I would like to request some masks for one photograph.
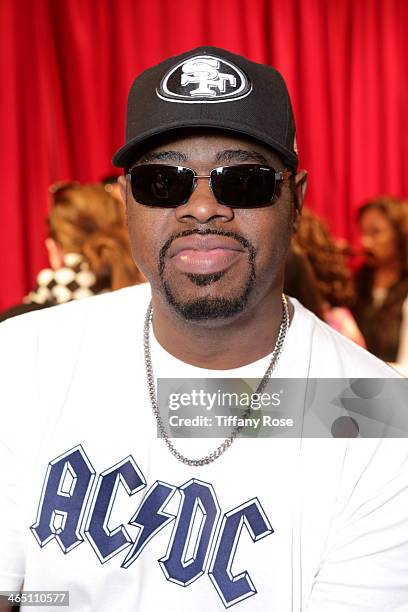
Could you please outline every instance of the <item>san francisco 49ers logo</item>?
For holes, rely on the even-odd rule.
[[[223,59],[214,56],[200,55],[183,61],[169,70],[162,80],[156,94],[164,100],[190,103],[199,102],[219,102],[240,99],[250,93],[251,85],[247,76],[238,67]]]

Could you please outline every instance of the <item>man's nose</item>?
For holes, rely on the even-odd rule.
[[[219,203],[216,199],[209,183],[210,179],[206,177],[197,177],[195,187],[187,203],[176,207],[176,217],[178,221],[185,222],[190,219],[194,219],[201,224],[207,223],[211,220],[215,218],[225,222],[233,219],[234,215],[233,209],[225,205]]]

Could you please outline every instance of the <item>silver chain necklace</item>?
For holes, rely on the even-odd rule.
[[[227,438],[212,452],[205,457],[200,459],[190,459],[181,454],[175,447],[171,441],[167,432],[160,414],[157,402],[153,369],[150,344],[150,328],[153,316],[153,311],[152,302],[150,302],[145,316],[144,333],[144,354],[146,374],[151,406],[156,419],[159,432],[172,455],[177,459],[186,465],[193,466],[201,466],[209,464],[219,458],[232,444],[239,434],[243,427],[242,425],[236,427],[232,430],[231,435]],[[270,377],[276,366],[281,353],[289,325],[289,313],[287,300],[284,294],[282,294],[282,303],[283,313],[278,335],[268,367],[255,393],[262,393],[265,388]],[[252,400],[251,403],[242,415],[242,418],[246,418],[252,413]]]

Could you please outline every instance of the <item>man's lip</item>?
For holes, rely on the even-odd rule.
[[[177,252],[170,260],[180,272],[188,274],[200,274],[204,275],[213,274],[225,271],[243,256],[243,251],[223,248],[215,248],[206,250],[186,249]]]
[[[196,251],[205,252],[217,249],[221,249],[227,251],[244,251],[244,249],[238,241],[231,237],[214,235],[207,235],[201,236],[196,234],[175,239],[169,249],[168,255],[171,258],[175,256],[182,251]]]

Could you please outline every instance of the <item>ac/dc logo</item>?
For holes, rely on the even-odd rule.
[[[248,571],[240,572],[240,576],[234,576],[231,569],[242,531],[245,527],[254,543],[274,532],[258,499],[254,498],[222,514],[215,492],[211,484],[195,479],[190,480],[179,487],[160,481],[155,481],[145,493],[135,513],[130,518],[127,524],[138,527],[137,536],[133,541],[123,523],[111,530],[108,525],[119,486],[123,487],[130,497],[146,488],[145,478],[131,455],[95,477],[95,472],[81,445],[79,445],[49,462],[38,510],[37,519],[31,529],[41,548],[55,538],[63,553],[67,554],[86,539],[101,563],[105,563],[123,550],[128,550],[120,567],[128,568],[137,560],[144,548],[157,533],[169,524],[173,523],[167,551],[158,561],[167,580],[185,588],[207,573],[225,607],[229,607],[254,595],[256,590]],[[180,494],[180,503],[176,514],[166,512],[165,508],[177,490]]]

